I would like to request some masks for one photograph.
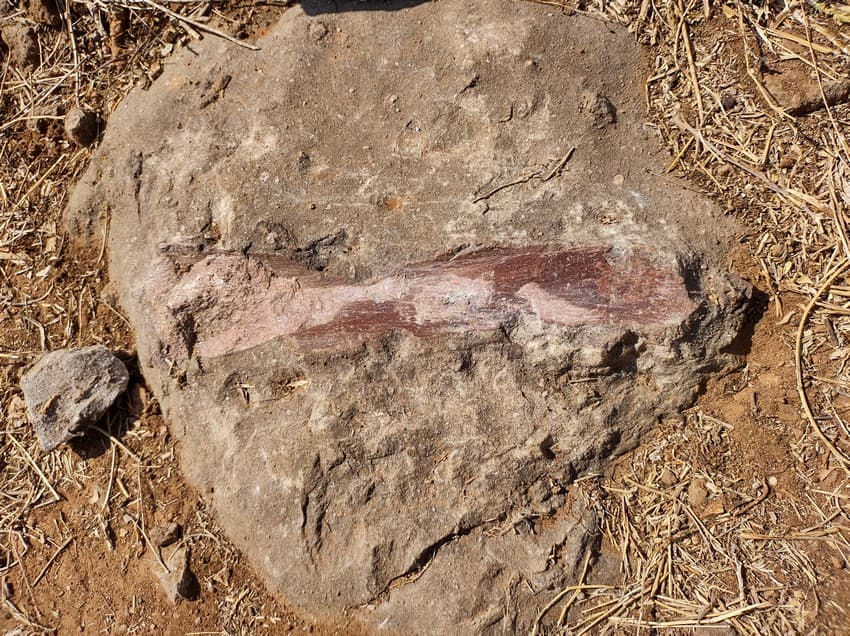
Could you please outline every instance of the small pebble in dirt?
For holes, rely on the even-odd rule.
[[[688,490],[688,503],[695,511],[701,511],[706,505],[708,498],[708,492],[706,488],[705,480],[701,478],[696,478],[691,481]]]
[[[158,547],[163,547],[168,546],[176,542],[182,536],[182,529],[179,524],[173,522],[155,527],[150,533],[150,538],[154,545]]]
[[[71,139],[80,145],[87,146],[94,142],[100,131],[101,121],[97,114],[89,111],[86,111],[78,107],[74,107],[66,114],[64,122],[66,134]]]
[[[174,603],[178,603],[181,599],[192,600],[198,597],[199,589],[198,582],[189,565],[189,547],[181,546],[167,556],[163,553],[163,560],[169,571],[166,571],[158,560],[151,558],[150,563],[167,596]]]
[[[102,344],[89,347],[54,351],[43,356],[21,379],[21,387],[29,416],[43,450],[50,451],[74,437],[84,434],[88,427],[98,421],[119,395],[126,391],[129,375],[125,365]]]
[[[668,467],[664,467],[661,472],[659,477],[659,481],[666,487],[671,487],[677,483],[678,479],[674,472]]]
[[[32,28],[19,24],[14,23],[3,27],[0,31],[0,38],[8,51],[9,57],[13,64],[22,69],[30,69],[38,65],[40,60],[39,47],[35,32]]]
[[[62,20],[59,6],[55,0],[26,0],[24,4],[26,11],[28,17],[38,24],[44,24],[53,27],[58,27],[62,24]]]

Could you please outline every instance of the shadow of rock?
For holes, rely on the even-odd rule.
[[[397,11],[409,8],[425,3],[430,0],[395,0],[364,2],[355,0],[341,1],[315,0],[303,0],[300,4],[306,14],[310,16],[332,13],[338,13],[354,11]]]

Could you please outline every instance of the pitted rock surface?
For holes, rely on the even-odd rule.
[[[704,380],[739,363],[730,348],[744,321],[749,287],[723,271],[724,246],[734,230],[714,206],[665,176],[663,150],[643,124],[643,51],[611,26],[528,2],[444,0],[425,3],[308,3],[288,10],[252,53],[210,39],[181,54],[147,92],[135,91],[115,113],[94,162],[73,194],[66,221],[78,236],[99,236],[109,214],[110,273],[136,333],[141,367],[181,443],[182,468],[213,504],[221,523],[266,579],[285,599],[320,617],[345,611],[386,633],[513,633],[529,629],[539,609],[565,584],[597,541],[595,511],[570,490],[571,481],[634,446],[656,422],[689,406]]]

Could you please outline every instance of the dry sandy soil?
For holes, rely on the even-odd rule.
[[[748,364],[739,372],[711,383],[694,410],[662,425],[656,437],[618,462],[610,475],[585,477],[572,493],[605,511],[604,566],[611,554],[624,557],[620,587],[593,588],[593,574],[556,598],[550,609],[572,633],[848,633],[850,629],[850,518],[847,513],[850,435],[847,427],[850,281],[843,276],[850,259],[845,217],[850,201],[850,154],[845,136],[850,112],[845,104],[822,108],[834,80],[847,76],[850,33],[842,4],[817,3],[771,7],[667,1],[582,4],[546,2],[554,12],[578,10],[627,27],[656,52],[656,70],[647,80],[647,116],[670,149],[670,173],[688,177],[694,189],[710,194],[743,223],[739,247],[728,265],[763,293],[762,311],[753,316],[753,340],[739,343]],[[61,124],[64,113],[78,103],[105,118],[130,87],[156,78],[163,58],[211,27],[233,35],[240,43],[256,36],[286,7],[229,2],[131,3],[68,2],[60,11],[38,0],[10,5],[0,4],[3,60],[0,75],[0,408],[0,629],[5,633],[140,633],[207,634],[356,633],[352,624],[316,625],[273,599],[240,556],[219,533],[200,496],[182,480],[168,428],[135,372],[128,392],[96,430],[69,448],[42,454],[25,418],[18,384],[20,374],[44,350],[103,342],[134,368],[133,338],[109,288],[102,245],[74,252],[58,221],[70,188],[84,168],[92,151],[68,140]],[[150,531],[167,522],[180,523],[199,585],[198,599],[173,605],[163,594],[151,567]],[[30,63],[20,56],[26,41],[36,43]]]

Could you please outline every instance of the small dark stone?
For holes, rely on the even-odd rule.
[[[733,95],[729,93],[724,93],[721,98],[721,104],[724,110],[728,111],[734,109],[738,104],[738,99]]]
[[[65,118],[65,130],[68,137],[80,145],[87,146],[94,142],[100,131],[101,125],[101,121],[97,114],[89,111],[86,111],[78,107],[73,107],[67,114]]]
[[[150,538],[153,544],[158,547],[163,547],[168,546],[176,542],[182,536],[182,529],[179,524],[172,522],[154,528],[150,533]]]

